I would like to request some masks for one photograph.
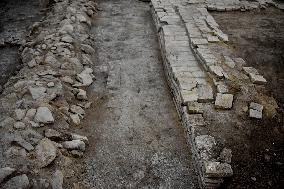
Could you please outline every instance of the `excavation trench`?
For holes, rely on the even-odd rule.
[[[196,178],[192,163],[191,151],[186,141],[183,129],[179,122],[172,98],[165,79],[159,47],[148,4],[135,0],[109,1],[99,1],[99,6],[102,10],[96,18],[92,30],[93,44],[96,49],[95,61],[96,80],[92,86],[90,95],[95,100],[82,127],[77,132],[88,136],[90,144],[83,160],[78,160],[77,164],[71,166],[72,171],[78,171],[79,178],[70,177],[65,181],[70,188],[78,184],[84,188],[197,188]]]

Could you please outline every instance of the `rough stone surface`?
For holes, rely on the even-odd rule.
[[[50,110],[48,109],[50,108],[44,107],[39,107],[37,110],[35,117],[35,121],[37,122],[44,123],[53,123],[54,121],[53,115],[52,114]]]
[[[66,141],[62,143],[63,147],[69,150],[76,150],[85,151],[85,143],[81,140],[73,140],[71,141]]]
[[[0,185],[2,183],[4,179],[8,177],[9,175],[13,174],[16,170],[16,169],[8,167],[4,167],[6,168],[1,168],[0,171]]]
[[[45,167],[51,163],[56,157],[57,150],[53,143],[49,139],[45,138],[43,139],[42,139],[36,147],[35,149],[36,155],[36,163],[40,168]]]
[[[17,176],[12,178],[3,185],[3,188],[8,189],[28,189],[29,185],[29,180],[27,176],[28,175],[22,174],[24,175]]]
[[[56,170],[54,174],[53,175],[51,183],[52,189],[63,189],[63,184],[64,178],[63,174],[60,170]]]
[[[219,109],[231,109],[233,105],[233,95],[231,94],[227,94],[217,93],[216,99],[215,102],[215,107]]]

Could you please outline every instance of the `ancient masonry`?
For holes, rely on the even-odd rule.
[[[210,45],[221,46],[228,41],[228,36],[220,30],[218,25],[207,10],[224,11],[230,11],[237,10],[244,11],[254,9],[264,8],[271,5],[272,1],[262,1],[252,2],[233,0],[228,1],[204,0],[152,0],[150,5],[152,14],[158,34],[159,41],[163,59],[164,67],[169,85],[173,95],[175,104],[188,138],[189,145],[192,147],[196,168],[199,174],[199,182],[201,188],[217,188],[223,183],[224,179],[233,175],[233,171],[230,164],[232,155],[231,150],[225,147],[219,148],[220,141],[210,135],[210,132],[203,130],[205,125],[211,125],[204,118],[205,110],[207,106],[213,105],[213,111],[229,111],[233,107],[234,93],[229,89],[228,82],[232,80],[232,75],[241,75],[248,80],[249,86],[262,85],[266,83],[265,78],[259,74],[257,70],[251,67],[245,67],[245,62],[242,58],[226,56],[220,52],[219,53],[213,52]],[[251,102],[248,117],[258,119],[262,118],[263,105],[257,103]],[[277,7],[277,4],[272,4]]]
[[[36,188],[45,188],[51,186],[54,188],[62,188],[63,176],[61,169],[63,165],[60,163],[62,155],[76,157],[82,157],[89,140],[84,136],[73,133],[72,130],[78,125],[85,115],[85,110],[91,105],[88,99],[86,88],[93,83],[92,57],[94,50],[86,41],[89,37],[88,33],[91,25],[91,19],[97,10],[94,1],[86,0],[71,1],[67,0],[55,0],[51,10],[43,20],[34,24],[27,40],[22,47],[21,58],[24,66],[16,76],[12,77],[4,87],[4,91],[0,100],[0,117],[1,141],[1,149],[4,152],[0,154],[1,163],[5,162],[6,167],[0,169],[0,187],[7,188],[26,188],[29,186]],[[48,171],[42,168],[54,163]]]

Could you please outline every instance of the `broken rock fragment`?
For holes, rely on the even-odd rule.
[[[76,150],[85,151],[85,143],[81,140],[74,140],[70,141],[66,141],[62,143],[63,147],[67,149],[68,150]]]
[[[53,123],[54,121],[53,115],[52,114],[50,110],[46,107],[39,107],[37,110],[35,117],[35,121],[37,122],[44,123]]]
[[[43,138],[36,147],[36,157],[37,165],[40,167],[45,167],[51,163],[56,157],[56,152],[57,150],[53,143],[49,139],[45,138]]]
[[[8,167],[4,167],[6,168],[1,168],[0,171],[0,183],[2,183],[2,181],[10,175],[14,173],[16,170],[16,169]]]
[[[261,104],[256,104],[258,103],[251,102],[250,104],[249,117],[258,119],[262,119],[262,115],[263,107]]]

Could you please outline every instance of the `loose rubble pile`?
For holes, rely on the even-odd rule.
[[[96,11],[96,5],[93,1],[87,0],[72,1],[68,0],[55,0],[51,10],[41,22],[34,23],[29,37],[26,42],[22,47],[21,59],[23,63],[23,67],[16,76],[12,77],[4,87],[4,91],[0,100],[0,125],[2,150],[4,150],[0,157],[1,161],[0,178],[0,186],[4,188],[26,188],[30,187],[37,188],[62,188],[64,169],[54,165],[60,163],[66,157],[75,158],[82,157],[88,143],[87,137],[72,133],[72,129],[80,124],[85,115],[85,109],[89,107],[91,102],[88,98],[86,90],[88,86],[92,84],[94,77],[92,67],[92,56],[94,53],[94,49],[84,41],[89,38],[88,32],[91,25],[91,19],[94,15]],[[46,178],[41,178],[42,174]]]
[[[210,121],[205,120],[204,115],[207,116],[208,112],[217,116],[217,112],[223,111],[233,111],[236,92],[232,86],[238,86],[241,90],[238,94],[238,100],[241,99],[245,107],[249,104],[249,111],[246,111],[245,118],[262,119],[263,105],[251,101],[247,98],[242,99],[240,97],[245,91],[249,93],[257,88],[263,88],[263,84],[267,82],[264,77],[259,74],[257,70],[251,67],[245,67],[245,62],[242,58],[236,57],[232,57],[226,53],[227,50],[224,44],[229,40],[228,35],[222,32],[218,24],[206,9],[220,11],[231,10],[247,10],[263,8],[271,4],[271,1],[261,1],[253,2],[233,0],[229,1],[223,1],[169,0],[165,1],[159,0],[151,0],[151,7],[152,14],[157,30],[167,79],[173,95],[176,107],[185,129],[195,158],[196,165],[199,175],[200,187],[205,188],[215,188],[220,187],[226,177],[230,177],[234,174],[231,165],[232,151],[224,146],[224,139],[220,140],[221,135],[216,138],[211,135],[213,128],[205,129],[210,126]]]

